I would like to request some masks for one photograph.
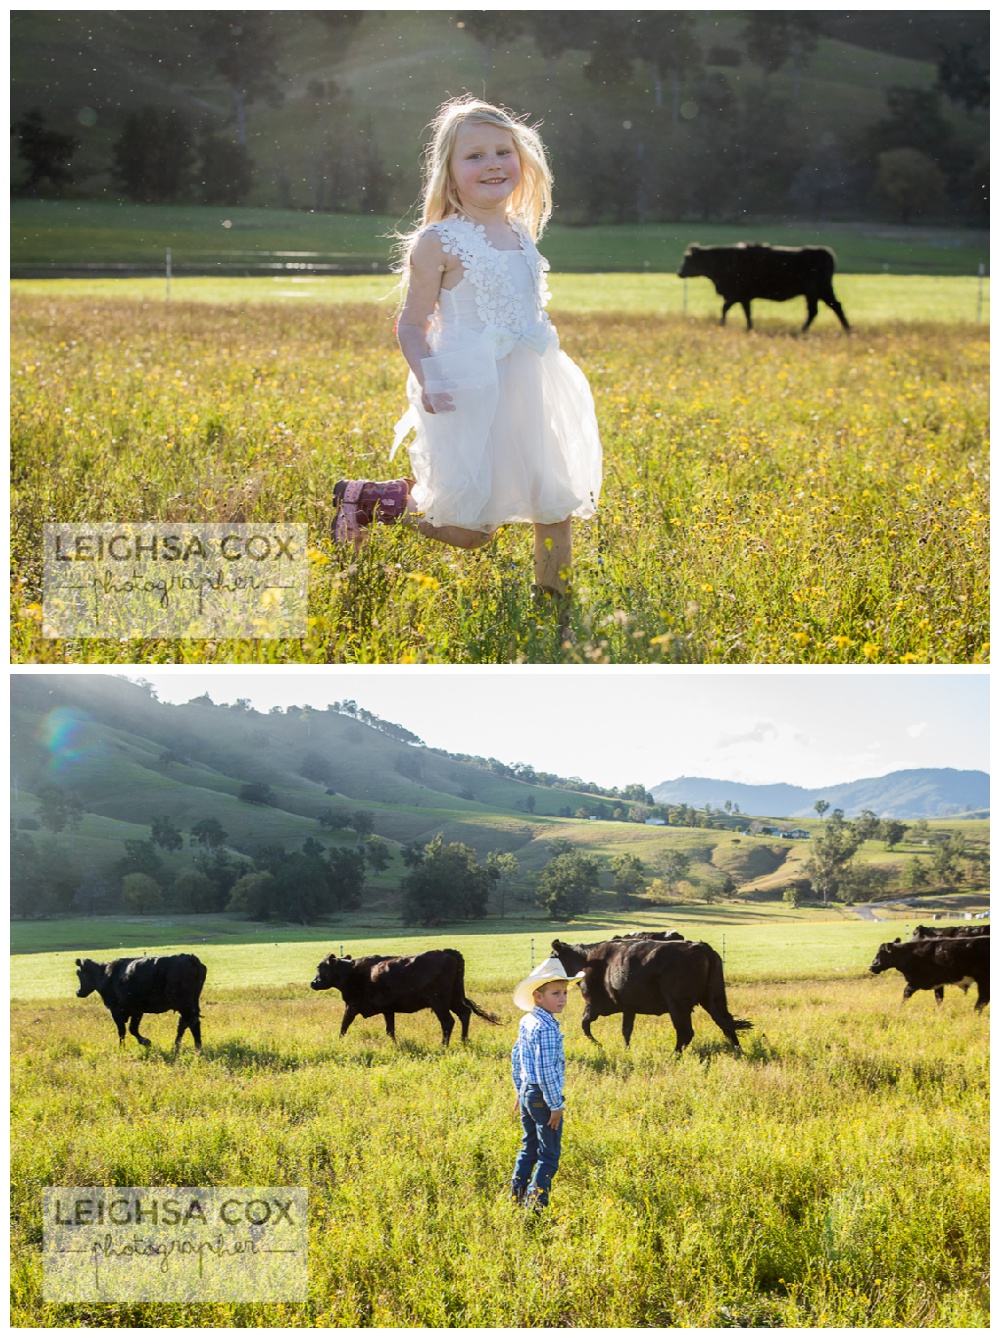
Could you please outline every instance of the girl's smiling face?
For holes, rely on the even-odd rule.
[[[488,213],[505,212],[505,203],[521,181],[520,160],[512,134],[502,127],[488,123],[465,122],[457,129],[449,166],[455,188],[464,208]]]

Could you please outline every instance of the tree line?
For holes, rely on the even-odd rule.
[[[484,88],[491,94],[497,52],[527,41],[544,62],[553,117],[545,133],[557,165],[558,199],[566,220],[588,223],[734,217],[777,210],[819,216],[830,210],[884,208],[903,220],[946,208],[983,222],[988,174],[985,117],[990,100],[987,50],[959,36],[937,42],[936,77],[932,87],[895,85],[886,91],[886,113],[858,132],[810,131],[800,114],[802,87],[821,36],[838,33],[837,15],[816,11],[748,11],[730,46],[710,42],[694,11],[505,11],[428,15],[428,22],[454,22],[482,51]],[[231,109],[195,124],[178,108],[148,105],[129,110],[108,164],[114,186],[128,199],[156,203],[192,200],[233,206],[249,198],[256,168],[247,150],[247,122],[254,105],[281,106],[286,94],[283,42],[292,23],[308,19],[324,25],[341,60],[365,15],[320,10],[305,16],[266,11],[231,11],[194,16],[186,26],[192,53],[226,91]],[[317,128],[311,139],[306,200],[278,173],[276,203],[345,212],[385,213],[398,187],[380,161],[368,111],[354,104],[333,80],[312,78],[304,91]],[[49,124],[44,108],[34,108],[16,121],[13,131],[25,172],[22,191],[58,193],[71,188],[79,136]],[[555,74],[556,61],[577,52],[590,97],[569,96]],[[979,138],[959,134],[946,113],[948,108],[984,118]],[[757,69],[755,82],[732,77],[744,65]],[[408,175],[405,190],[413,199],[417,182]]]
[[[375,834],[375,816],[370,810],[323,809],[315,820],[326,833],[353,831],[354,845],[328,845],[308,835],[297,849],[272,841],[248,855],[235,855],[228,846],[229,834],[215,817],[193,821],[187,834],[167,814],[151,818],[148,836],[123,840],[123,854],[105,869],[80,868],[73,846],[86,812],[77,796],[52,783],[38,789],[36,819],[21,819],[11,836],[11,913],[20,919],[74,913],[89,915],[123,910],[145,914],[167,909],[192,913],[238,912],[257,922],[278,919],[307,925],[335,913],[360,909],[369,874],[384,875],[395,859],[392,844]],[[680,905],[695,899],[716,901],[739,890],[731,874],[719,868],[692,873],[693,854],[674,845],[645,859],[629,851],[604,860],[564,837],[546,842],[549,857],[538,873],[524,874],[516,854],[496,849],[482,859],[464,842],[445,842],[440,834],[428,842],[413,841],[400,846],[399,913],[404,924],[434,925],[507,914],[512,899],[543,909],[555,921],[585,913],[608,882],[622,911],[641,896],[648,905]],[[803,878],[790,881],[784,898],[795,905],[807,897],[846,904],[887,896],[891,882],[904,891],[989,885],[989,850],[972,845],[962,831],[932,831],[923,819],[912,825],[879,818],[868,809],[849,822],[841,811],[820,800],[816,806],[824,824],[811,840]],[[893,850],[907,834],[928,848],[895,872],[856,859],[864,843],[879,840]],[[31,833],[46,828],[52,840],[37,842]],[[177,869],[177,858],[188,852],[191,860]],[[65,834],[68,849],[56,841]]]

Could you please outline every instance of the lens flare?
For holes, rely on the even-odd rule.
[[[96,734],[93,721],[87,713],[76,708],[63,706],[53,709],[42,720],[39,727],[39,737],[48,754],[48,768],[50,775],[64,777],[77,774],[103,755],[104,750]]]

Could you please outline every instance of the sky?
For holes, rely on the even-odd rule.
[[[331,702],[347,699],[416,733],[427,745],[590,780],[608,788],[640,782],[648,788],[683,775],[757,784],[787,783],[816,788],[911,768],[936,767],[989,770],[988,672],[976,670],[900,670],[852,667],[844,671],[764,668],[556,668],[525,666],[472,669],[420,666],[317,670],[306,667],[220,669],[185,667],[128,671],[127,676],[151,682],[162,701],[184,702],[207,691],[217,704],[246,697],[259,710],[306,704],[322,709]]]

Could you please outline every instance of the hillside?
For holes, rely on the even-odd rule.
[[[955,817],[980,817],[989,811],[989,775],[984,772],[941,768],[901,770],[879,778],[869,778],[813,790],[789,785],[750,785],[697,777],[682,777],[656,785],[650,792],[658,803],[687,804],[698,807],[722,808],[727,801],[738,806],[743,813],[789,818],[814,816],[816,801],[825,800],[831,808],[841,808],[849,819],[867,808],[881,818],[913,819]]]
[[[634,160],[646,162],[644,206],[672,217],[744,217],[751,198],[756,211],[872,217],[868,182],[848,165],[867,128],[886,115],[886,89],[895,86],[927,90],[934,85],[939,42],[969,39],[982,46],[985,16],[975,12],[910,14],[905,16],[823,14],[819,40],[800,72],[788,64],[767,76],[748,57],[742,35],[746,13],[701,11],[694,17],[694,36],[703,57],[680,90],[657,89],[649,62],[632,59],[620,79],[587,70],[592,53],[583,46],[546,55],[524,30],[525,18],[505,11],[511,27],[489,46],[475,39],[469,16],[441,11],[369,11],[347,32],[314,11],[279,11],[272,44],[275,63],[273,89],[247,105],[247,145],[256,173],[249,204],[403,216],[417,196],[419,152],[427,124],[443,97],[468,90],[508,104],[543,122],[557,170],[557,201],[569,222],[619,221],[626,200],[616,176]],[[129,114],[145,106],[180,112],[195,127],[233,133],[233,97],[198,37],[198,18],[189,11],[14,11],[11,24],[13,118],[39,107],[54,127],[78,137],[73,193],[92,198],[114,198],[110,152]],[[985,139],[987,120],[943,106],[959,154],[970,166]],[[705,212],[699,193],[717,149],[724,157],[715,206]],[[730,99],[741,108],[748,134],[734,147],[722,122]],[[797,163],[774,190],[764,184],[777,159],[787,166]],[[745,162],[748,168],[743,203],[726,193]],[[776,147],[759,165],[752,161],[762,130]],[[720,128],[701,140],[712,103],[720,103]],[[679,96],[694,110],[681,117]]]

